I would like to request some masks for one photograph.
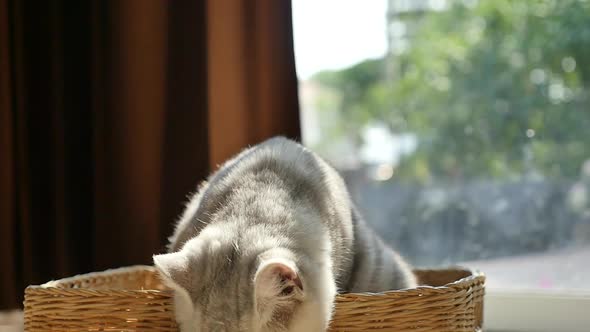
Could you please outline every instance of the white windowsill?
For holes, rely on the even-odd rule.
[[[590,292],[577,290],[573,291],[542,291],[486,290],[484,306],[484,331],[490,332],[494,331],[535,332],[590,332]]]

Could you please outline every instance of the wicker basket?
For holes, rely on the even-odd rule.
[[[40,286],[29,286],[25,291],[24,309],[25,313],[24,323],[25,331],[35,332],[42,331],[178,331],[173,315],[173,303],[171,291],[162,285],[154,268],[147,266],[136,266],[82,275],[50,282]],[[339,295],[336,302],[336,308],[330,331],[427,331],[470,332],[479,331],[482,325],[484,282],[483,274],[461,269],[416,270],[420,283],[427,285],[413,289],[372,294],[366,293],[354,293]]]

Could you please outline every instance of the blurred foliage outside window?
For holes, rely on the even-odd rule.
[[[319,130],[309,144],[343,171],[355,196],[368,218],[418,265],[440,265],[460,261],[484,259],[590,245],[590,2],[569,0],[526,0],[436,1],[401,1],[389,0],[387,16],[388,53],[381,58],[366,60],[343,70],[319,72],[302,85],[303,94],[310,96]],[[371,138],[384,146],[390,155],[368,161],[361,158]]]

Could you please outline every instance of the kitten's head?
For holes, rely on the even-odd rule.
[[[217,227],[208,226],[196,237],[187,242],[180,251],[172,253],[154,256],[154,262],[167,284],[175,290],[175,309],[177,318],[183,332],[230,331],[272,332],[277,331],[299,331],[303,321],[323,319],[312,317],[325,310],[316,307],[321,306],[316,297],[308,292],[311,280],[307,280],[298,264],[298,260],[291,251],[273,246],[272,241],[256,240],[231,231]],[[318,323],[325,326],[327,322]]]

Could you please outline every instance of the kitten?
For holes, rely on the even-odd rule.
[[[175,303],[176,315],[182,331],[241,331],[264,332],[284,331],[295,332],[326,331],[331,317],[336,292],[375,292],[416,286],[416,281],[407,263],[368,228],[354,207],[342,179],[337,172],[315,154],[297,143],[284,138],[274,138],[246,150],[227,162],[202,185],[195,196],[191,199],[173,234],[169,248],[171,253],[154,256],[154,262],[167,283],[175,290]]]

